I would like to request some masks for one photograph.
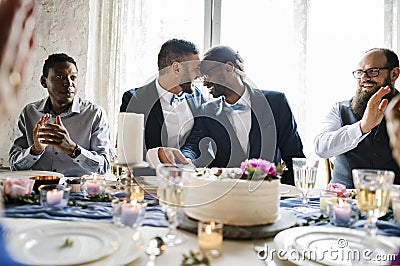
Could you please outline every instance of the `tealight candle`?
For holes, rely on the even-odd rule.
[[[336,224],[339,225],[348,225],[350,222],[352,211],[351,205],[345,202],[340,198],[339,197],[339,202],[338,204],[333,206],[333,218]]]
[[[141,206],[137,204],[137,202],[136,201],[132,201],[132,203],[126,203],[122,205],[121,210],[121,221],[124,225],[129,226],[133,226],[136,222],[139,215],[140,209],[141,211]]]
[[[219,250],[222,244],[223,240],[223,234],[222,232],[223,228],[223,224],[212,222],[208,223],[200,222],[198,224],[198,244],[201,250],[212,256],[216,256],[220,255],[220,251]]]
[[[132,191],[130,199],[132,200],[136,200],[135,199],[140,202],[144,200],[144,193],[143,189],[138,185],[136,184],[134,185],[133,186],[133,191]]]
[[[320,207],[321,213],[326,214],[328,214],[328,208],[327,210],[328,202],[336,201],[337,200],[337,196],[336,193],[329,192],[325,191],[322,191],[320,195]]]
[[[97,194],[100,192],[100,184],[95,181],[87,181],[86,185],[86,189],[88,193],[88,194],[92,195]]]
[[[398,198],[392,198],[392,207],[395,220],[396,223],[399,224],[400,224],[400,197]]]
[[[62,201],[64,193],[64,192],[65,191],[61,190],[54,189],[50,191],[47,191],[46,196],[46,201],[48,206],[54,206],[59,205]]]

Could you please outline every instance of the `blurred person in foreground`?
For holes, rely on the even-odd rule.
[[[400,72],[398,56],[391,50],[384,48],[375,48],[368,51],[362,56],[357,69],[353,71],[353,75],[357,82],[357,90],[355,96],[351,99],[336,103],[325,117],[321,133],[316,136],[314,143],[316,154],[323,158],[335,157],[332,182],[344,184],[348,188],[354,188],[351,169],[380,169],[391,170],[395,172],[395,183],[400,185],[400,169],[393,158],[386,127],[386,121],[384,117],[384,111],[389,102],[398,92],[394,86]]]
[[[34,0],[1,0],[0,3],[0,127],[3,129],[6,120],[11,113],[15,111],[14,109],[17,105],[17,96],[20,88],[21,80],[24,76],[24,67],[27,63],[33,44],[33,33],[36,20],[34,4]],[[13,266],[21,265],[12,259],[6,250],[4,238],[5,233],[3,227],[0,226],[0,265]]]
[[[43,87],[47,89],[49,96],[35,102],[27,104],[22,111],[19,117],[16,137],[10,151],[9,161],[12,170],[46,170],[61,173],[65,176],[79,177],[93,172],[103,174],[109,169],[109,148],[110,140],[109,127],[105,110],[101,107],[77,96],[78,88],[78,69],[75,60],[71,57],[63,53],[57,53],[49,56],[45,61],[40,82]]]

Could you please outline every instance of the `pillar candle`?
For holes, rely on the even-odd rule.
[[[117,150],[117,154],[118,162],[122,164],[134,164],[139,163],[143,161],[143,142],[144,120],[144,114],[128,113],[120,113],[118,119],[118,129]]]

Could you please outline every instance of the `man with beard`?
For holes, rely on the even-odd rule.
[[[159,72],[157,77],[149,83],[139,88],[130,90],[124,93],[120,110],[122,112],[144,113],[145,129],[144,133],[145,139],[144,155],[148,151],[148,158],[158,158],[157,153],[162,153],[163,149],[157,148],[164,146],[179,148],[183,145],[193,126],[193,118],[197,113],[201,105],[205,100],[200,90],[196,87],[192,90],[192,81],[201,75],[199,68],[200,63],[199,52],[195,44],[186,40],[176,39],[171,39],[163,44],[158,55],[158,66]],[[152,165],[157,165],[157,162],[153,162]]]
[[[398,56],[392,50],[381,48],[375,48],[366,52],[359,64],[359,69],[353,71],[353,75],[357,80],[358,88],[355,96],[350,100],[339,102],[332,108],[325,118],[322,131],[314,140],[315,152],[321,157],[326,158],[335,157],[332,183],[342,183],[348,188],[354,188],[351,170],[358,168],[393,170],[396,174],[395,183],[399,184],[400,170],[393,158],[389,142],[384,115],[384,111],[389,101],[399,92],[393,87],[400,73]]]
[[[250,158],[262,158],[280,164],[282,159],[288,169],[283,175],[281,182],[294,185],[292,162],[292,157],[305,157],[302,150],[302,143],[297,130],[297,126],[284,93],[256,89],[244,82],[242,68],[236,63],[238,59],[233,49],[227,46],[215,46],[206,52],[201,64],[201,71],[204,75],[204,85],[208,87],[211,93],[216,100],[208,102],[203,105],[201,114],[196,118],[194,127],[186,143],[181,149],[184,156],[192,160],[196,166],[225,167],[240,167],[241,162]],[[207,145],[210,139],[213,145]],[[209,156],[207,161],[207,152]]]
[[[108,123],[105,111],[102,107],[77,97],[78,87],[78,72],[77,65],[74,59],[66,54],[51,54],[45,62],[43,68],[43,73],[40,79],[41,85],[47,89],[49,96],[38,101],[26,105],[19,117],[16,137],[10,151],[9,159],[12,170],[47,170],[61,173],[67,176],[80,176],[96,172],[104,175],[109,168],[109,146],[110,140]]]

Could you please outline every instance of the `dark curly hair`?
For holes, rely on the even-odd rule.
[[[54,67],[54,65],[60,62],[69,62],[75,65],[76,69],[78,69],[76,62],[73,58],[64,53],[58,53],[50,55],[49,56],[45,61],[42,72],[43,76],[46,77],[48,76],[49,70],[50,68]]]

